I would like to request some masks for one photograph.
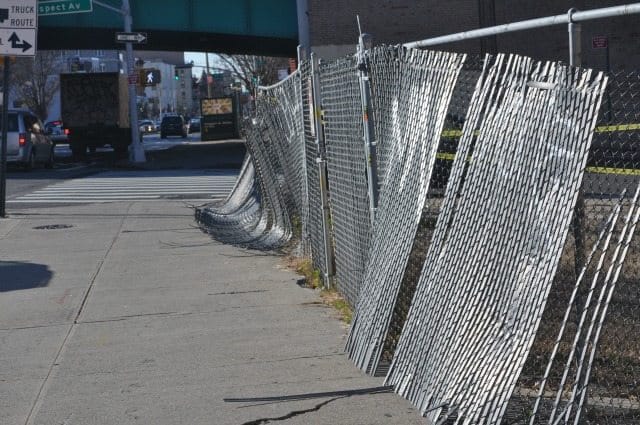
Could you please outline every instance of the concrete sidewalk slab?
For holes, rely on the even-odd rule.
[[[280,257],[219,244],[194,227],[193,211],[180,201],[162,201],[150,203],[124,203],[53,208],[51,217],[42,217],[42,210],[25,210],[11,230],[0,231],[0,262],[19,259],[48,267],[53,272],[46,286],[0,292],[0,330],[0,395],[0,415],[3,424],[155,424],[253,424],[272,423],[303,424],[422,424],[427,423],[407,402],[394,394],[372,394],[265,403],[225,403],[223,398],[271,396],[346,390],[380,386],[381,379],[364,376],[343,353],[347,327],[337,319],[334,311],[319,303],[318,293],[295,284],[300,277],[284,268]],[[74,224],[73,228],[44,236],[31,228],[49,222]]]

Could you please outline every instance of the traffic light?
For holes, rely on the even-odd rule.
[[[179,72],[176,68],[174,71],[174,80],[179,80],[180,78]]]

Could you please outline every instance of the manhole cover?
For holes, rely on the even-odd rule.
[[[47,225],[37,226],[32,229],[41,230],[50,230],[61,229],[65,229],[73,227],[73,225],[65,224],[50,224],[52,225]]]

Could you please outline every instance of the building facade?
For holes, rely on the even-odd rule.
[[[298,13],[308,21],[308,34],[310,47],[319,57],[328,59],[353,53],[358,40],[358,26],[355,16],[359,16],[362,31],[371,34],[375,43],[396,44],[529,19],[567,13],[570,8],[585,10],[627,4],[626,0],[569,0],[565,1],[549,0],[527,1],[489,0],[424,0],[419,2],[408,0],[307,0],[298,2],[299,7],[306,8],[306,13]],[[637,14],[634,16],[598,20],[582,23],[583,66],[604,70],[610,64],[611,70],[640,68],[640,33]],[[568,61],[568,37],[566,24],[550,27],[438,46],[438,49],[478,54],[502,52],[524,54],[540,60],[559,60]],[[608,48],[602,48],[595,40],[607,39]]]

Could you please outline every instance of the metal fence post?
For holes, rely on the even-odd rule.
[[[585,224],[585,206],[583,189],[580,188],[574,211],[573,229],[575,249],[574,266],[576,277],[579,275],[582,268],[585,263],[586,254],[585,253],[585,237],[583,228]],[[572,16],[577,10],[572,8],[568,12],[568,22],[570,65],[578,67],[582,65],[581,24],[574,23]]]
[[[312,96],[313,100],[313,111],[316,141],[318,152],[318,156],[316,160],[318,166],[319,184],[321,200],[323,233],[325,257],[325,269],[323,278],[325,287],[330,289],[333,285],[333,278],[335,274],[334,267],[334,261],[333,244],[330,223],[330,211],[328,197],[326,151],[325,147],[322,108],[320,97],[320,84],[318,70],[319,61],[316,58],[315,54],[311,53]]]
[[[575,251],[574,258],[574,272],[577,279],[586,263],[585,240],[585,234],[584,229],[586,217],[585,210],[584,190],[583,186],[579,188],[576,203],[574,210],[573,224],[574,246]],[[573,8],[568,11],[569,54],[570,66],[580,67],[582,64],[582,52],[581,25],[573,21],[572,16],[577,10]],[[576,301],[576,305],[578,312],[577,317],[581,316],[583,303],[581,295],[577,294]],[[576,347],[577,353],[583,350],[583,344],[579,343]],[[582,406],[586,406],[587,399]],[[578,383],[581,377],[577,377]],[[567,414],[566,420],[570,419]]]
[[[367,52],[372,46],[372,38],[370,34],[363,33],[359,35],[358,54],[358,67],[360,78],[360,87],[362,106],[363,132],[363,137],[366,159],[366,167],[369,196],[370,220],[373,227],[378,203],[378,186],[377,163],[377,144],[375,138],[375,132],[371,115],[371,91],[369,75],[369,64]]]

